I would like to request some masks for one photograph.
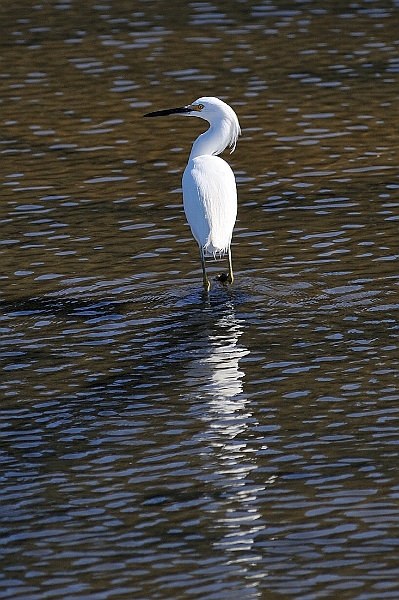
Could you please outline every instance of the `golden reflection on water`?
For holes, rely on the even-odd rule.
[[[6,292],[12,298],[16,289],[32,288],[49,293],[73,275],[104,277],[103,264],[125,276],[139,271],[166,270],[171,258],[183,273],[188,251],[192,263],[195,252],[181,210],[180,179],[192,142],[203,126],[175,119],[165,120],[150,127],[142,115],[149,106],[160,107],[182,101],[188,102],[203,94],[222,95],[238,112],[244,133],[234,154],[229,159],[238,177],[240,207],[235,239],[241,249],[234,261],[247,272],[250,263],[283,265],[286,258],[284,219],[303,222],[297,233],[325,235],[342,227],[383,227],[384,244],[375,244],[363,230],[349,237],[347,253],[351,260],[357,244],[373,244],[377,255],[363,254],[363,270],[386,268],[381,262],[371,265],[366,256],[396,257],[397,186],[395,132],[398,113],[394,98],[397,75],[396,13],[386,5],[376,12],[366,6],[349,14],[317,5],[289,10],[269,5],[233,5],[223,2],[220,13],[209,6],[184,6],[180,12],[163,5],[162,20],[143,2],[127,14],[121,6],[65,6],[63,10],[44,5],[26,15],[28,7],[6,8],[7,62],[0,81],[3,97],[4,138],[2,142],[4,218],[14,209],[18,214],[5,244]],[[45,238],[35,226],[42,220],[62,229]],[[54,274],[54,281],[45,287],[40,276]],[[148,222],[154,224],[149,236],[140,235]],[[215,28],[214,35],[204,37],[204,28]],[[144,268],[137,267],[137,258],[130,267],[131,256],[138,257]],[[347,223],[341,223],[342,209],[347,209]],[[314,211],[311,228],[306,210]],[[17,244],[32,236],[34,244]],[[181,65],[182,53],[188,65]]]

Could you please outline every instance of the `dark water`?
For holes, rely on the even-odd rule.
[[[396,600],[399,596],[398,372],[399,68],[399,4],[391,1],[205,2],[117,1],[98,3],[64,1],[36,3],[4,1],[0,7],[1,337],[1,598],[24,600],[61,599],[317,599]],[[188,103],[203,95],[219,95],[236,109],[243,131],[234,154],[226,157],[237,175],[240,209],[232,247],[236,281],[231,288],[213,282],[209,298],[202,293],[199,256],[182,211],[180,179],[193,140],[204,128],[198,119],[142,120],[143,112]],[[209,274],[214,278],[227,264],[210,261]]]

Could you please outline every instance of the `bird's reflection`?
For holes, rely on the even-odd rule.
[[[197,401],[192,404],[193,410],[200,411],[200,417],[207,425],[196,437],[202,448],[203,480],[214,488],[215,496],[222,499],[217,503],[213,503],[209,511],[216,537],[213,543],[214,547],[229,557],[228,566],[239,565],[241,585],[240,597],[250,599],[258,597],[257,584],[257,565],[260,559],[253,548],[256,534],[263,529],[262,519],[258,507],[258,494],[265,488],[257,486],[251,478],[251,472],[257,468],[255,450],[249,439],[249,428],[255,424],[248,399],[243,392],[243,380],[245,373],[240,362],[250,351],[239,341],[243,331],[243,323],[235,316],[234,307],[230,306],[223,316],[214,320],[208,330],[206,343],[188,366],[187,377]]]

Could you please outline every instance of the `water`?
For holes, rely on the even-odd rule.
[[[104,4],[3,2],[1,15],[2,59],[0,63],[1,137],[1,454],[1,597],[21,600],[235,598],[396,600],[399,594],[398,541],[398,249],[399,189],[397,143],[399,48],[399,8],[396,2],[231,2],[157,3],[116,1]],[[202,95],[219,95],[236,109],[243,131],[234,155],[226,155],[238,179],[239,213],[232,249],[236,280],[231,289],[213,281],[209,297],[202,292],[199,256],[182,211],[180,180],[193,139],[204,129],[199,120],[141,118],[144,112],[189,103]],[[211,278],[227,268],[224,261],[208,262]]]

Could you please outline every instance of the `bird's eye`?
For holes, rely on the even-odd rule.
[[[197,107],[198,110],[201,111],[204,109],[204,105],[202,104],[198,104]]]

